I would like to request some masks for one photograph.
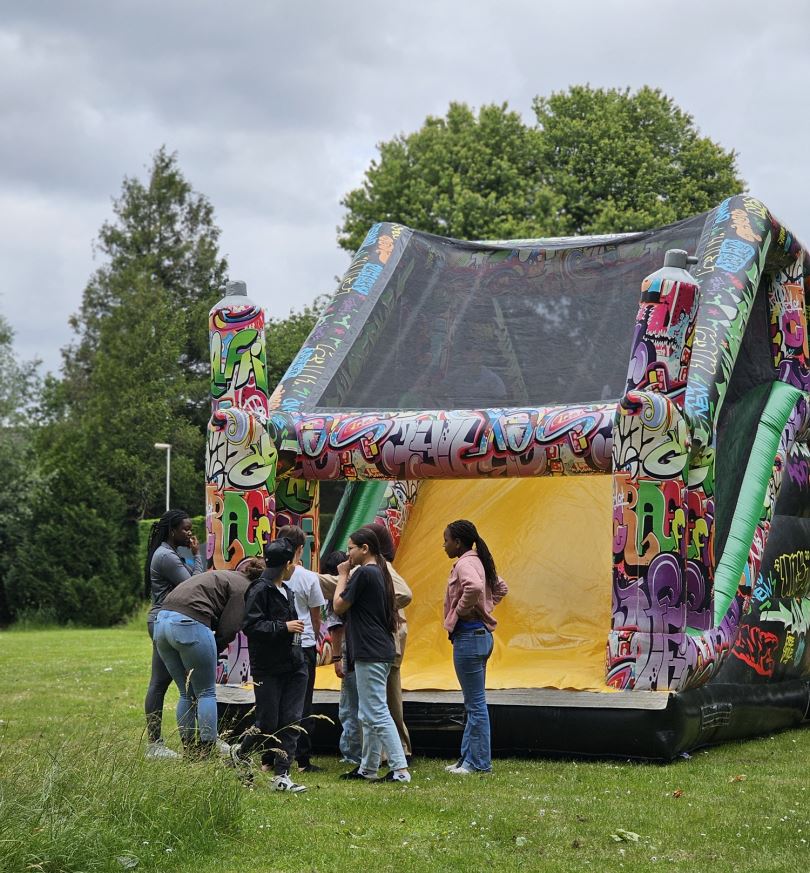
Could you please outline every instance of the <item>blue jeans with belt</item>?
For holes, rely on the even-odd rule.
[[[217,648],[213,632],[201,622],[171,610],[161,610],[158,614],[154,630],[154,641],[160,656],[178,688],[180,697],[177,706],[177,723],[184,746],[195,742],[195,724],[199,729],[199,742],[212,745],[217,739],[217,709],[215,687],[215,679],[217,660]]]
[[[466,718],[462,741],[460,758],[463,765],[472,770],[487,772],[491,771],[490,725],[485,693],[486,681],[486,665],[493,648],[493,635],[488,629],[481,629],[455,631],[452,637],[454,666],[463,694]]]

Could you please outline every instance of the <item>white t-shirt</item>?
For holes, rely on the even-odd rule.
[[[316,641],[311,620],[310,609],[324,606],[326,601],[323,596],[317,574],[299,565],[295,569],[292,576],[286,584],[294,592],[295,606],[299,619],[304,622],[304,631],[301,638],[301,647],[312,647],[316,645]]]

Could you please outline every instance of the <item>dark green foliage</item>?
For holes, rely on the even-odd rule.
[[[105,626],[116,622],[133,611],[139,602],[141,588],[137,565],[137,528],[133,523],[125,525],[103,516],[81,500],[33,523],[24,539],[24,547],[17,548],[6,578],[7,597],[11,613],[22,619],[32,614],[46,615],[58,622],[84,625]],[[35,505],[44,505],[48,501],[46,492],[33,495]],[[65,532],[81,531],[81,538],[71,540],[65,536]]]
[[[416,229],[464,239],[497,239],[642,230],[694,215],[745,189],[736,169],[736,154],[699,135],[692,118],[659,90],[643,87],[633,94],[626,90],[575,86],[566,91],[534,99],[537,125],[525,125],[518,113],[498,105],[482,106],[477,115],[466,105],[452,103],[445,118],[428,117],[420,130],[379,144],[379,158],[368,167],[362,186],[348,193],[341,203],[347,210],[337,240],[343,248],[354,252],[374,221],[398,221]]]
[[[172,444],[171,499],[173,506],[198,514],[204,509],[204,445],[209,383],[207,313],[224,291],[226,263],[217,254],[218,233],[210,203],[186,182],[174,156],[161,149],[153,158],[147,181],[125,178],[121,197],[113,203],[115,220],[102,225],[96,249],[106,258],[86,287],[80,312],[71,319],[77,340],[64,351],[63,378],[47,380],[42,405],[44,424],[37,435],[36,446],[41,486],[26,495],[33,516],[10,561],[8,592],[11,611],[56,611],[58,620],[107,625],[129,614],[143,591],[137,546],[137,519],[162,512],[165,496],[165,454],[154,449],[155,441]]]
[[[627,89],[596,89],[576,85],[569,90],[533,101],[539,127],[539,163],[545,183],[562,198],[562,206],[557,217],[564,233],[575,235],[639,230],[664,225],[714,207],[726,197],[742,192],[745,185],[736,172],[736,154],[699,135],[693,119],[658,89],[643,87],[633,94]]]
[[[32,508],[27,498],[29,490],[36,485],[38,477],[34,448],[37,425],[33,410],[39,396],[40,384],[36,362],[19,362],[13,346],[13,331],[0,314],[0,371],[3,375],[0,381],[0,468],[2,472],[0,483],[0,595],[0,624],[6,624],[14,615],[6,595],[6,577],[11,567],[10,556],[32,520]]]
[[[539,146],[537,130],[525,126],[518,112],[508,110],[506,104],[483,106],[477,115],[465,104],[451,103],[445,119],[429,116],[420,130],[379,145],[380,159],[372,161],[362,186],[348,193],[341,203],[347,210],[338,240],[342,248],[352,251],[358,248],[370,226],[376,221],[397,221],[420,230],[463,239],[524,237],[535,235],[554,226],[554,215],[561,205],[543,182],[538,162]]]

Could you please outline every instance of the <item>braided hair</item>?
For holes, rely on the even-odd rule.
[[[368,526],[359,529],[348,536],[356,546],[368,546],[370,554],[375,558],[376,564],[383,576],[386,595],[386,624],[391,633],[396,633],[399,626],[399,617],[395,604],[395,593],[392,578],[385,558],[382,553],[382,548],[379,538],[372,527]]]
[[[191,517],[183,510],[169,510],[162,515],[152,526],[150,530],[147,547],[147,552],[144,569],[144,593],[147,598],[151,595],[151,564],[153,555],[162,542],[167,541],[170,535],[171,531]]]
[[[498,580],[494,559],[487,545],[478,532],[474,524],[467,520],[458,520],[450,523],[447,527],[452,537],[460,542],[468,551],[475,544],[476,553],[484,568],[486,584],[491,591]]]

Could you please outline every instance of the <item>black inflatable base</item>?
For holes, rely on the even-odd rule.
[[[670,695],[665,709],[612,708],[606,705],[596,708],[489,704],[493,755],[526,757],[556,755],[628,758],[655,761],[669,761],[681,754],[703,746],[759,735],[796,726],[806,718],[810,704],[810,685],[804,680],[764,685],[710,685]],[[409,701],[404,702],[405,718],[411,737],[414,754],[452,758],[458,754],[464,721],[463,706],[459,703],[438,703]],[[315,751],[332,752],[336,750],[340,731],[336,702],[315,703],[314,711],[326,715],[334,721],[334,726],[320,720],[314,733]]]

